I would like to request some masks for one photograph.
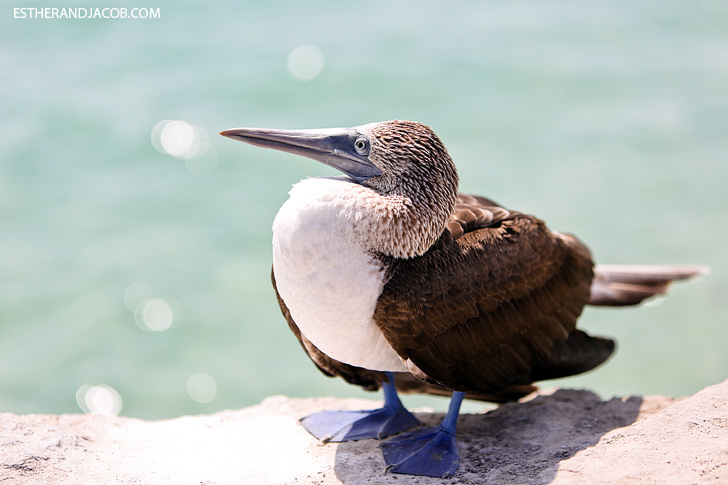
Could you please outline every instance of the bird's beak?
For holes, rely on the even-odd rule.
[[[330,166],[339,170],[360,183],[382,174],[381,170],[372,162],[368,158],[368,141],[363,135],[353,128],[344,128],[301,130],[286,130],[251,128],[237,128],[223,131],[219,134],[227,137],[257,146],[274,149],[310,158]],[[367,153],[359,153],[356,148],[357,141],[366,139]]]

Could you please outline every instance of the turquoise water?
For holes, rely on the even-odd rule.
[[[637,393],[687,394],[728,377],[728,256],[728,4],[725,0],[558,2],[350,2],[155,2],[144,6],[160,9],[160,19],[15,19],[13,7],[88,7],[82,3],[3,2],[0,17],[0,412],[81,412],[76,391],[107,384],[121,396],[123,415],[156,418],[252,405],[270,394],[365,396],[360,390],[321,376],[304,355],[280,315],[269,283],[271,222],[292,183],[304,177],[334,173],[312,161],[250,147],[215,135],[219,130],[239,126],[294,128],[348,126],[392,118],[415,119],[434,126],[459,165],[463,191],[486,195],[512,208],[540,215],[555,229],[577,233],[591,247],[598,261],[608,263],[700,263],[710,265],[714,273],[698,282],[678,287],[661,304],[634,310],[586,310],[581,324],[591,332],[618,338],[619,353],[601,370],[557,384],[594,389],[604,397]],[[185,120],[202,138],[201,157],[186,161],[154,149],[151,132],[163,120]],[[317,75],[315,66],[300,80],[288,56],[300,45],[315,45],[325,62]],[[443,409],[444,400],[412,401]],[[149,331],[150,321],[167,329]]]

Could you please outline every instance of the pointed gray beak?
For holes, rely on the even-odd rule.
[[[360,183],[383,173],[368,157],[370,148],[369,140],[355,129],[351,128],[318,129],[306,130],[286,130],[251,128],[236,128],[220,132],[221,135],[253,145],[282,151],[310,158],[337,169]]]

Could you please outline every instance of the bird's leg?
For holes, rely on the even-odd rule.
[[[455,441],[457,419],[464,392],[453,392],[448,412],[440,425],[434,428],[425,428],[412,431],[393,438],[380,444],[387,467],[387,471],[404,474],[445,478],[453,475],[458,469],[459,461],[456,440]]]
[[[371,438],[382,438],[406,431],[420,425],[419,421],[408,411],[403,406],[397,394],[392,373],[387,372],[388,381],[383,383],[384,399],[384,406],[380,409],[356,411],[323,411],[301,419],[301,423],[306,430],[323,442],[337,442],[350,441]]]

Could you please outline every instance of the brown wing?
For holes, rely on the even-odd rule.
[[[494,202],[483,197],[464,194],[458,194],[453,214],[448,224],[448,228],[454,239],[459,239],[464,233],[473,231],[482,228],[494,225],[501,221],[519,214],[519,213],[506,210]]]
[[[532,381],[551,379],[575,375],[593,369],[608,359],[615,349],[615,344],[613,340],[597,337],[593,337],[577,329],[570,334],[566,342],[559,344],[547,359],[539,361],[534,367],[530,377]]]
[[[349,365],[331,358],[322,352],[309,340],[302,334],[292,318],[288,309],[277,290],[274,274],[272,270],[271,279],[281,311],[288,323],[291,330],[298,340],[304,350],[321,372],[330,377],[340,377],[350,383],[372,391],[377,390],[386,379],[383,373],[369,370]],[[424,393],[438,395],[447,395],[451,392],[433,383],[425,382],[415,378],[410,373],[395,373],[395,385],[399,391],[407,393]],[[522,386],[516,385],[497,393],[467,393],[466,398],[500,403],[516,400],[536,390],[535,386]]]
[[[398,261],[379,299],[374,318],[390,344],[404,360],[415,375],[451,389],[484,392],[499,392],[511,385],[531,383],[534,376],[556,376],[565,366],[557,367],[558,352],[563,352],[567,361],[570,347],[566,344],[576,325],[576,320],[589,298],[593,264],[588,250],[576,239],[549,231],[541,221],[530,216],[502,209],[486,199],[461,196],[448,228],[438,242],[422,257]]]

